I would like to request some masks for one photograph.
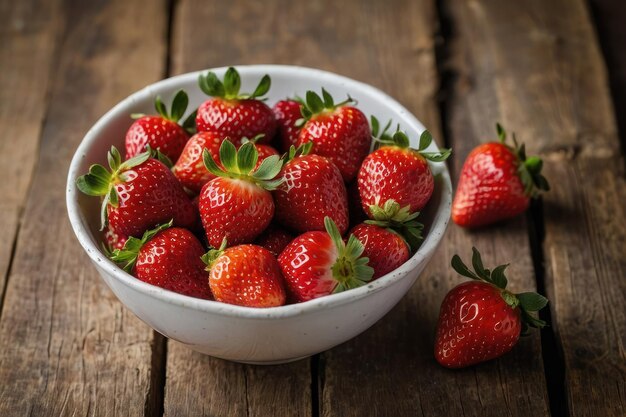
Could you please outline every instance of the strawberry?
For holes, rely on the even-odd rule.
[[[371,219],[373,217],[369,206],[382,204],[388,200],[394,200],[402,207],[409,206],[409,212],[415,212],[421,210],[429,200],[434,189],[434,179],[427,161],[443,161],[449,156],[450,151],[445,149],[437,153],[424,152],[433,139],[428,131],[424,131],[421,136],[418,150],[409,148],[409,140],[405,132],[397,131],[392,137],[377,140],[383,145],[366,157],[360,169],[358,175],[358,186],[363,209]],[[373,126],[377,129],[377,123],[373,117]]]
[[[325,223],[326,231],[314,231],[305,233],[296,238],[283,250],[278,259],[280,265],[291,296],[296,302],[301,302],[359,287],[370,281],[375,271],[368,264],[368,258],[362,256],[364,248],[361,242],[353,235],[349,237],[347,245],[342,239],[338,229],[330,217],[325,217]]]
[[[482,260],[479,252],[474,247],[472,260],[474,271],[470,270],[456,254],[452,259],[452,267],[460,274],[475,280],[458,285],[447,294],[441,306],[435,345],[435,358],[442,365],[449,368],[460,368],[496,358],[511,350],[518,340],[521,332],[527,330],[528,326],[541,328],[547,324],[529,313],[542,309],[549,302],[545,297],[531,292],[514,294],[506,290],[507,281],[505,270],[508,265],[500,265],[491,271],[483,267]]]
[[[204,249],[196,237],[189,230],[182,228],[172,227],[172,221],[145,232],[141,239],[130,237],[122,249],[115,250],[111,257],[113,261],[124,264],[123,268],[140,280],[159,287],[185,295],[206,299],[213,299],[208,283],[208,274],[205,270],[205,265],[201,258],[204,254]]]
[[[455,223],[464,227],[479,227],[517,216],[526,210],[529,204],[530,198],[537,197],[540,191],[549,191],[549,185],[546,179],[541,175],[542,161],[539,157],[526,157],[524,145],[519,146],[513,134],[514,148],[505,144],[506,134],[503,128],[498,124],[497,129],[500,142],[491,142],[480,145],[470,152],[462,168],[456,194],[452,206],[452,218]]]
[[[355,107],[348,105],[354,102],[350,97],[343,102],[335,104],[333,98],[326,90],[322,89],[323,100],[313,91],[306,92],[306,103],[302,106],[303,124],[298,141],[298,146],[312,141],[314,143],[312,153],[329,158],[339,169],[345,182],[350,182],[356,175],[363,160],[369,152],[371,144],[371,131],[365,115]]]
[[[270,156],[257,168],[258,153],[253,143],[249,142],[241,146],[238,151],[230,141],[225,140],[220,147],[220,161],[224,168],[220,168],[206,149],[203,154],[205,166],[216,177],[204,186],[200,194],[199,209],[202,222],[209,244],[217,248],[225,238],[233,245],[252,242],[269,224],[274,214],[275,206],[269,190],[273,190],[280,184],[280,180],[274,180],[283,165],[278,155]]]
[[[396,269],[408,260],[410,256],[409,248],[401,236],[389,229],[383,227],[365,223],[361,223],[350,231],[364,246],[364,254],[369,260],[368,264],[375,270],[372,279],[376,279]]]
[[[199,77],[199,84],[202,91],[212,97],[203,103],[197,110],[196,123],[197,131],[213,131],[228,138],[236,144],[240,144],[241,139],[245,137],[252,138],[264,133],[265,140],[270,141],[276,131],[276,122],[272,110],[260,98],[269,91],[271,81],[268,75],[264,76],[252,94],[240,94],[241,79],[238,72],[231,66],[225,73],[223,82],[218,79],[214,72],[210,72]]]
[[[256,245],[246,244],[226,248],[226,239],[218,249],[210,250],[203,258],[210,272],[209,279],[209,285],[217,301],[248,307],[272,307],[284,305],[287,300],[279,264],[273,254],[266,249]]]
[[[107,225],[104,235],[104,247],[106,250],[106,252],[111,252],[117,249],[122,249],[127,241],[128,237],[117,233],[112,229],[110,225]]]
[[[347,231],[349,219],[346,187],[343,182],[341,174],[336,166],[327,158],[317,155],[307,155],[311,148],[311,143],[306,143],[296,150],[293,146],[285,159],[287,160],[281,172],[280,177],[283,181],[273,193],[276,206],[276,221],[288,228],[301,233],[316,230],[325,230],[324,219],[327,215],[336,223],[342,235]]]
[[[211,154],[214,159],[218,159],[220,145],[225,140],[222,135],[211,131],[200,132],[191,137],[185,146],[180,156],[174,165],[172,171],[176,177],[184,187],[197,194],[207,182],[216,176],[206,170],[203,162],[202,155],[205,148]]]
[[[155,100],[155,107],[159,115],[155,116],[139,114],[131,115],[137,119],[128,130],[125,137],[126,159],[129,159],[145,151],[147,146],[160,151],[171,160],[177,160],[189,138],[186,128],[191,130],[195,113],[189,116],[181,127],[178,123],[188,107],[188,95],[182,89],[176,93],[172,103],[172,110],[169,114],[159,95]]]
[[[274,225],[270,225],[256,240],[254,243],[269,250],[274,255],[277,257],[291,241],[294,237],[290,233],[279,227]]]
[[[302,118],[301,107],[301,101],[286,99],[277,102],[272,109],[274,113],[278,128],[277,132],[279,147],[282,152],[288,152],[291,146],[298,147],[298,141],[301,128],[296,125],[296,122]]]
[[[78,189],[88,195],[104,197],[101,210],[101,227],[104,228],[108,222],[112,231],[121,236],[140,236],[146,231],[173,218],[174,225],[189,228],[195,224],[197,215],[189,198],[168,167],[158,160],[150,158],[151,152],[147,151],[123,162],[117,149],[113,146],[108,154],[108,161],[111,171],[96,163],[90,167],[89,173],[78,178],[76,182]]]
[[[370,210],[375,220],[367,220],[353,228],[351,232],[364,244],[364,255],[369,258],[369,264],[375,271],[373,280],[396,269],[410,258],[410,249],[417,250],[422,239],[421,232],[424,226],[416,220],[420,212],[410,213],[408,205],[401,209],[399,204],[393,200],[388,200],[382,208],[378,206],[371,206]]]

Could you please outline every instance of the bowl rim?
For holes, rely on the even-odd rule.
[[[69,168],[67,180],[66,202],[70,223],[79,242],[94,264],[129,288],[156,298],[161,301],[176,305],[222,316],[255,319],[279,319],[296,316],[353,302],[391,286],[405,278],[422,262],[429,259],[443,237],[450,218],[452,194],[452,188],[448,169],[444,162],[430,163],[435,175],[441,175],[442,190],[439,205],[435,213],[430,231],[415,254],[406,262],[395,270],[361,287],[347,291],[322,297],[301,303],[268,308],[257,308],[240,306],[182,295],[144,282],[127,273],[110,260],[106,256],[92,239],[89,229],[79,207],[78,200],[79,192],[75,184],[75,178],[83,174],[78,168],[91,146],[96,140],[99,131],[121,112],[129,113],[127,109],[136,103],[155,96],[156,90],[174,88],[180,84],[197,79],[200,74],[210,70],[222,74],[228,67],[217,67],[174,76],[151,84],[131,94],[106,112],[87,132],[73,155]],[[307,67],[271,64],[273,65],[237,65],[236,67],[242,77],[251,76],[267,73],[271,75],[293,75],[294,73],[320,80],[331,78],[350,89],[354,96],[358,96],[358,91],[362,91],[379,100],[385,106],[404,117],[406,122],[419,132],[425,130],[423,124],[409,111],[393,98],[377,88],[359,81],[328,71]]]

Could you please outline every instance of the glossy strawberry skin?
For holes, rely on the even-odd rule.
[[[347,231],[349,219],[347,193],[340,171],[329,159],[316,155],[307,155],[297,157],[286,163],[280,174],[285,180],[273,193],[276,205],[276,220],[284,226],[292,230],[302,233],[307,231],[324,230],[324,216],[332,217],[342,235]]]
[[[129,159],[146,150],[147,144],[153,149],[158,149],[172,161],[177,160],[186,144],[189,139],[187,132],[177,123],[159,116],[143,116],[132,124],[127,132],[125,140],[126,159]]]
[[[143,281],[180,294],[206,299],[212,299],[208,278],[209,274],[205,271],[206,266],[200,257],[204,254],[204,249],[196,237],[188,230],[181,228],[170,228],[158,233],[141,247],[132,274]]]
[[[255,99],[235,100],[227,100],[220,98],[212,98],[207,100],[198,108],[196,120],[197,131],[213,131],[224,137],[228,138],[237,145],[241,144],[241,139],[245,137],[249,139],[253,138],[260,134],[264,134],[261,142],[269,141],[274,135],[276,128],[276,122],[272,110],[263,102]]]
[[[206,148],[219,166],[219,148],[224,139],[221,135],[214,132],[200,132],[191,137],[185,146],[180,156],[171,170],[184,187],[198,194],[203,186],[215,176],[206,169],[203,162],[202,153]]]
[[[198,217],[191,201],[178,181],[167,167],[159,161],[154,159],[148,159],[147,161],[124,172],[127,182],[119,182],[114,185],[118,195],[119,207],[107,206],[109,224],[112,230],[119,235],[139,237],[147,230],[173,219],[174,225],[187,228],[192,228]]]
[[[364,256],[369,258],[368,265],[375,269],[373,279],[378,278],[396,269],[406,262],[410,256],[409,248],[405,242],[399,235],[379,226],[362,223],[352,229],[351,234],[354,234],[363,244],[365,248],[364,252]]]
[[[452,289],[446,296],[441,307],[435,343],[435,358],[442,365],[449,368],[458,368],[468,366],[498,357],[511,350],[518,340],[521,332],[521,322],[519,308],[512,309],[503,299],[498,288],[485,282],[470,281],[461,284]]]
[[[337,258],[337,250],[327,232],[313,231],[302,234],[295,239],[283,250],[278,259],[291,298],[297,302],[303,302],[331,294],[337,285],[337,281],[333,277],[331,269]]]
[[[371,131],[366,116],[357,108],[350,106],[341,106],[330,112],[326,112],[312,116],[302,128],[298,141],[299,146],[310,141],[314,143],[312,153],[326,157],[332,161],[339,169],[345,182],[348,183],[354,179],[363,160],[369,152],[371,144]]]
[[[395,146],[383,146],[366,157],[358,173],[358,186],[363,210],[371,217],[369,205],[383,205],[387,200],[392,199],[399,203],[401,207],[410,206],[410,212],[420,211],[428,202],[434,190],[434,179],[426,160],[416,152],[409,149],[405,149]]]
[[[452,208],[452,218],[454,222],[463,227],[478,227],[516,216],[525,211],[528,207],[530,199],[524,192],[524,187],[518,175],[519,160],[510,148],[501,143],[492,142],[477,146],[468,156],[463,166]]]
[[[225,249],[223,253],[215,261],[211,267],[209,279],[210,287],[217,301],[248,307],[272,307],[284,305],[286,300],[286,294],[280,268],[274,255],[266,249],[256,245],[240,245]]]
[[[278,257],[285,248],[294,238],[290,233],[278,226],[274,225],[271,225],[256,239],[255,244],[265,248],[271,252],[274,256]]]
[[[200,216],[209,244],[216,248],[220,246],[225,237],[229,246],[233,246],[243,243],[250,243],[266,229],[274,214],[274,203],[270,192],[251,182],[241,179],[234,179],[218,177],[208,182],[203,188],[200,194],[199,205]]]
[[[282,152],[287,152],[291,146],[297,147],[301,128],[296,126],[296,122],[303,117],[301,111],[301,106],[299,102],[292,100],[280,100],[272,107],[277,123],[277,132],[279,147]]]
[[[107,225],[104,235],[104,241],[108,249],[111,251],[118,249],[123,249],[128,237],[117,233],[112,229],[110,225]]]

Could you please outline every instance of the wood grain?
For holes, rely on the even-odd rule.
[[[567,410],[571,416],[622,416],[625,409],[626,390],[624,341],[626,336],[626,317],[622,301],[626,293],[624,251],[626,239],[624,206],[625,186],[623,160],[620,155],[606,73],[586,5],[583,1],[531,1],[522,3],[484,2],[451,0],[450,8],[461,44],[455,56],[459,82],[469,91],[478,91],[472,105],[462,107],[463,116],[482,138],[488,135],[489,115],[497,116],[526,143],[530,153],[539,153],[544,156],[547,175],[554,189],[544,196],[545,238],[543,245],[547,290],[550,299],[554,330],[564,361]]]
[[[42,3],[35,1],[6,2],[0,2],[0,86],[0,125],[2,129],[2,138],[0,142],[0,155],[10,155],[11,160],[19,163],[0,163],[0,196],[0,228],[3,232],[3,237],[0,241],[0,294],[3,292],[23,208],[35,165],[42,124],[46,109],[48,88],[50,76],[53,72],[55,47],[61,31],[59,11],[59,0]],[[3,300],[0,295],[0,308]]]
[[[127,415],[131,416],[150,415],[155,411],[150,391],[152,352],[159,350],[153,331],[131,315],[102,283],[77,242],[66,219],[64,191],[69,161],[82,136],[101,114],[129,93],[161,77],[165,64],[164,38],[166,26],[166,4],[157,1],[147,4],[126,1],[94,2],[69,1],[59,18],[66,28],[58,50],[58,68],[51,84],[50,105],[44,124],[37,168],[29,194],[9,279],[0,327],[0,416],[88,415],[93,416]],[[145,19],[138,26],[135,17],[141,12]]]

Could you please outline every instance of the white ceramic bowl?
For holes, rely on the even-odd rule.
[[[178,76],[152,84],[126,98],[109,111],[88,131],[73,157],[68,174],[67,195],[68,214],[76,236],[103,279],[123,304],[147,324],[162,334],[185,344],[190,348],[209,355],[235,361],[266,364],[293,361],[325,350],[351,339],[371,326],[388,312],[407,292],[432,256],[445,231],[449,219],[451,202],[451,185],[448,171],[444,163],[432,163],[431,168],[436,177],[435,193],[419,219],[425,224],[426,238],[416,254],[400,268],[360,288],[298,304],[265,309],[247,308],[180,295],[143,282],[126,273],[107,258],[100,250],[98,199],[80,194],[75,185],[75,179],[88,171],[89,166],[94,163],[106,164],[106,153],[112,144],[123,150],[125,132],[131,123],[130,113],[153,113],[153,100],[158,93],[169,103],[174,93],[182,87],[190,95],[190,107],[194,108],[207,98],[197,87],[198,72]],[[296,94],[303,96],[308,89],[319,91],[323,85],[339,102],[349,94],[358,101],[358,106],[366,115],[375,114],[381,122],[392,119],[408,132],[413,146],[417,146],[417,140],[424,127],[410,112],[393,99],[376,88],[329,72],[301,67],[271,65],[237,66],[242,78],[242,91],[252,91],[263,74],[270,73],[272,84],[267,103],[271,105],[278,100]],[[226,68],[212,69],[222,76]],[[430,146],[433,151],[437,149],[434,143]]]

